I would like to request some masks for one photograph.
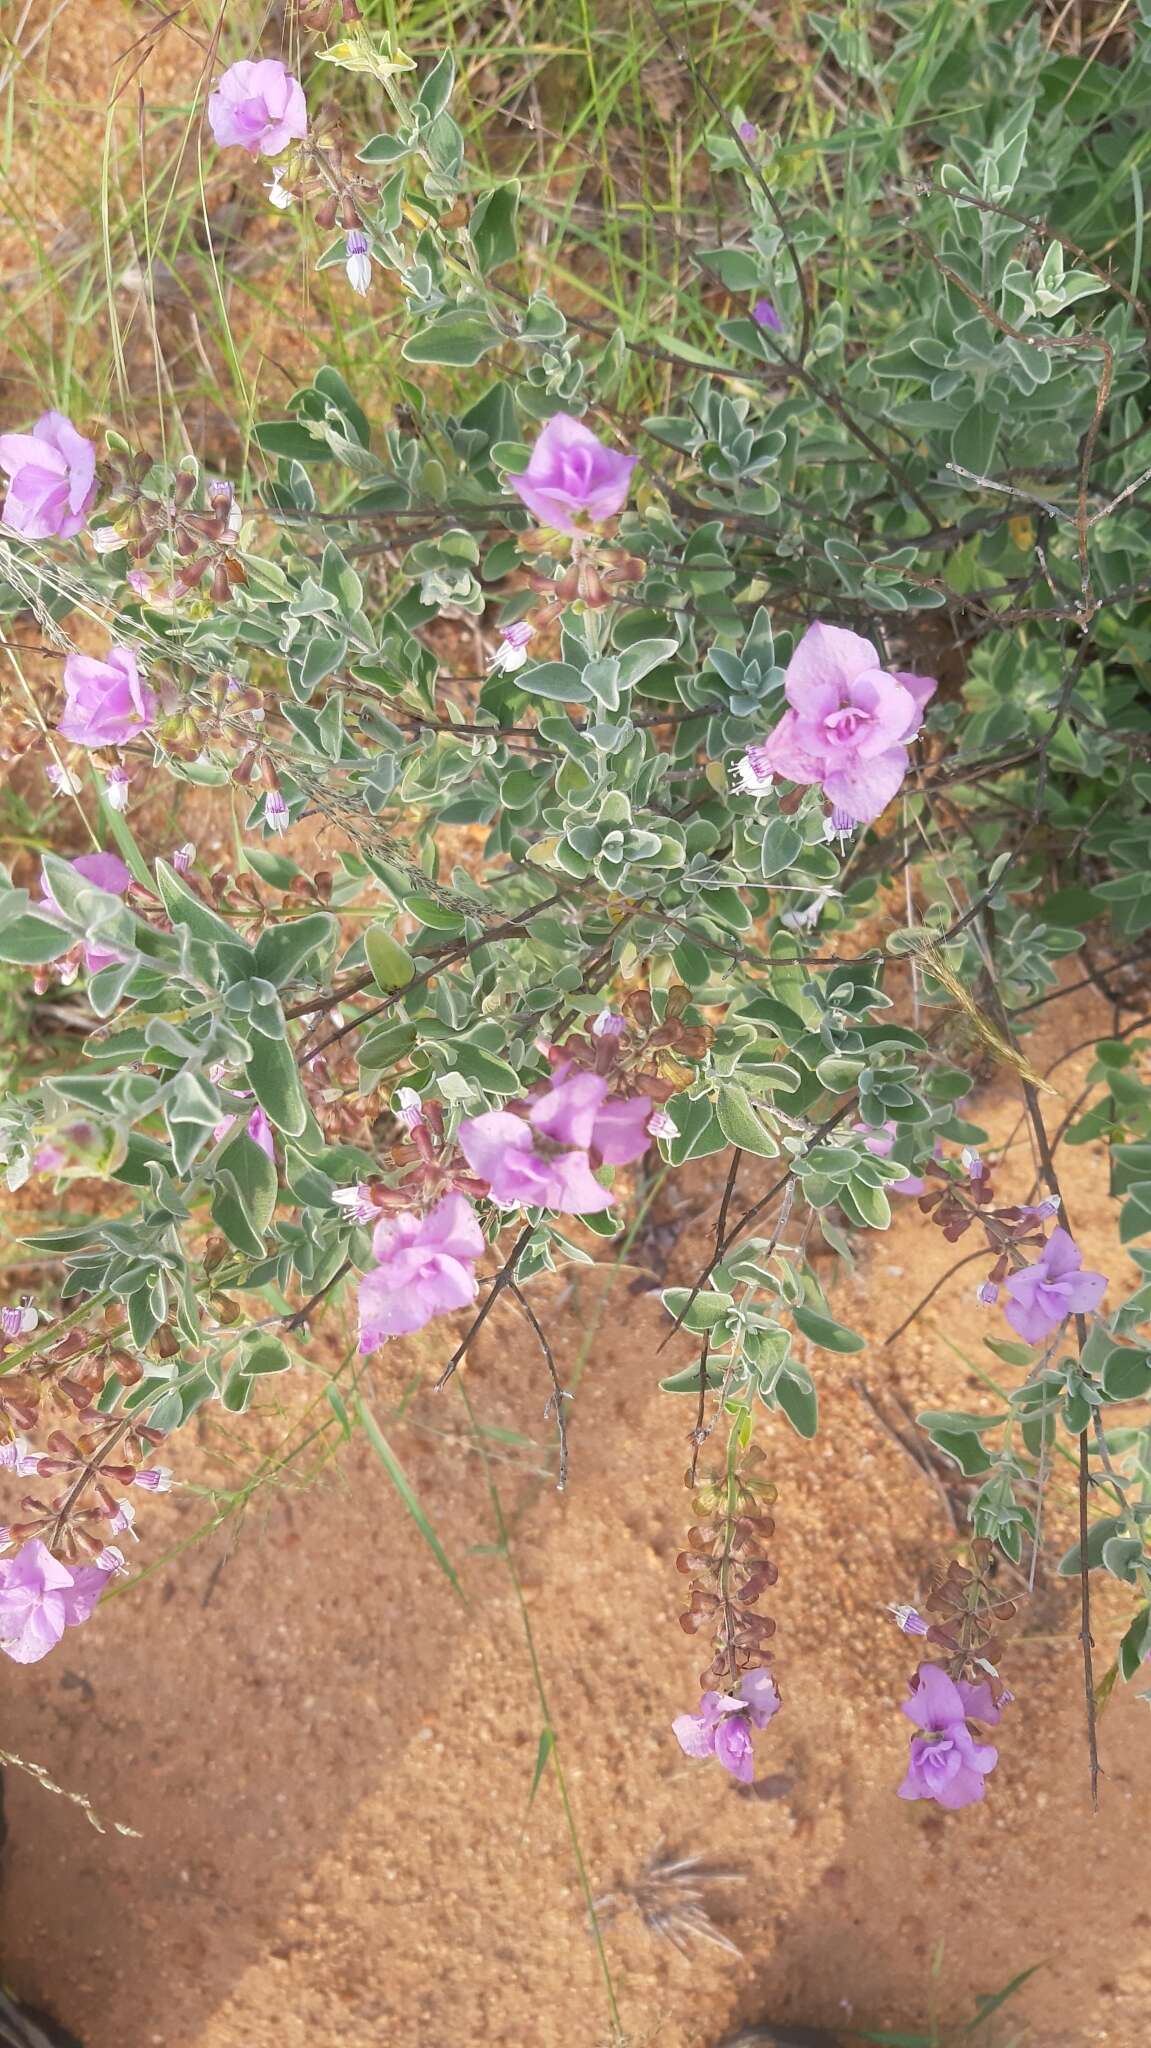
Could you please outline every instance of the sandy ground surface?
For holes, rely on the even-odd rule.
[[[55,2007],[91,2048],[295,2048],[304,2044],[599,2048],[610,2039],[603,1990],[553,1776],[528,1804],[542,1721],[518,1609],[462,1398],[417,1390],[390,1437],[459,1571],[468,1605],[457,1600],[362,1438],[309,1485],[268,1487],[230,1524],[110,1603],[44,1666],[3,1675],[5,1742],[142,1837],[96,1836],[76,1809],[9,1772],[10,1840],[0,1942],[11,1983]],[[869,1241],[838,1305],[875,1343],[854,1359],[818,1356],[823,1430],[808,1448],[780,1420],[768,1438],[778,1500],[777,1668],[786,1704],[761,1752],[770,1797],[753,1798],[678,1753],[668,1722],[692,1697],[699,1653],[675,1624],[683,1586],[673,1567],[686,1522],[684,1408],[655,1391],[663,1313],[626,1268],[608,1296],[572,1410],[573,1481],[565,1497],[525,1475],[525,1453],[493,1464],[594,1890],[619,1890],[662,1840],[744,1873],[715,1891],[713,1913],[743,1954],[696,1946],[685,1960],[626,1909],[604,1935],[630,2043],[707,2048],[732,2021],[772,2015],[833,2025],[922,2025],[933,1999],[946,2019],[1032,1962],[1043,1966],[1011,2011],[1036,2048],[1136,2048],[1151,1997],[1151,1912],[1138,1872],[1151,1815],[1147,1707],[1120,1694],[1104,1715],[1102,1813],[1092,1819],[1087,1791],[1075,1587],[1049,1580],[1025,1609],[1003,1664],[1016,1693],[986,1805],[955,1817],[896,1800],[906,1729],[895,1709],[914,1659],[882,1607],[915,1594],[953,1539],[943,1499],[875,1422],[850,1380],[911,1408],[993,1399],[951,1347],[995,1371],[968,1271],[947,1284],[907,1335],[885,1351],[880,1342],[955,1256],[910,1207],[886,1238]],[[472,1408],[481,1424],[548,1440],[541,1368],[510,1315],[496,1315],[467,1372]],[[288,1428],[286,1413],[224,1436],[215,1420],[176,1450],[182,1479],[232,1488],[244,1457]],[[1121,1277],[1100,1156],[1068,1154],[1072,1215],[1091,1262]],[[603,1273],[541,1283],[562,1367],[572,1363],[598,1315]],[[189,1490],[148,1504],[144,1562],[191,1536],[208,1504]],[[371,1400],[381,1417],[434,1373],[436,1358],[396,1346],[375,1369]],[[997,1139],[1016,1121],[1010,1090],[993,1083],[978,1110]],[[688,1274],[707,1223],[687,1217],[669,1268]],[[1116,1601],[1095,1618],[1102,1669],[1122,1624]],[[1078,1000],[1062,1006],[1071,1039],[1104,1022]],[[1069,1487],[1054,1480],[1047,1508],[1055,1532],[1071,1515]],[[1056,1078],[1068,1101],[1086,1069],[1078,1056]],[[1040,1066],[1060,1050],[1052,1029],[1033,1041]]]

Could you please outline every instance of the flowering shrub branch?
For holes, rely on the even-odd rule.
[[[861,206],[886,255],[848,317],[831,275],[834,225],[809,199],[784,208],[757,128],[712,102],[708,149],[729,239],[688,251],[714,330],[714,355],[610,331],[520,287],[520,184],[473,181],[452,107],[453,60],[420,65],[345,8],[303,80],[274,57],[242,56],[213,81],[206,117],[215,146],[272,162],[271,206],[302,205],[353,295],[391,288],[404,307],[404,407],[382,427],[330,366],[254,433],[265,473],[256,491],[104,432],[104,451],[60,411],[1,435],[5,600],[63,654],[47,776],[82,804],[88,763],[104,778],[95,854],[44,857],[38,893],[4,880],[0,952],[39,992],[80,981],[91,1024],[79,1062],[6,1100],[1,1133],[9,1183],[108,1179],[124,1193],[116,1212],[29,1235],[29,1249],[62,1275],[59,1294],[5,1311],[0,1359],[4,1463],[35,1488],[17,1501],[0,1570],[0,1649],[31,1662],[89,1616],[135,1533],[128,1490],[168,1484],[154,1452],[209,1401],[239,1414],[321,1314],[355,1300],[362,1354],[423,1331],[443,1347],[442,1388],[501,1302],[526,1321],[545,1365],[562,1486],[569,1466],[562,1371],[534,1282],[618,1236],[648,1158],[676,1171],[727,1156],[712,1252],[693,1284],[665,1290],[669,1328],[696,1348],[661,1384],[692,1413],[686,1631],[710,1638],[699,1711],[673,1721],[680,1748],[747,1781],[781,1703],[759,1598],[776,1580],[760,1434],[818,1430],[817,1354],[860,1350],[811,1254],[816,1235],[839,1263],[910,1205],[951,1243],[975,1230],[991,1347],[1018,1375],[1003,1414],[927,1413],[922,1427],[974,1488],[970,1544],[900,1621],[926,1648],[903,1712],[916,1728],[901,1796],[959,1809],[983,1799],[1002,1705],[994,1560],[1038,1559],[1048,1451],[1065,1436],[1077,1461],[1082,1644],[1093,1778],[1097,1769],[1090,1574],[1104,1571],[1132,1594],[1113,1668],[1133,1679],[1151,1650],[1147,1316],[1151,1287],[1151,1108],[1131,1031],[1098,1042],[1092,1105],[1050,1133],[1026,1034],[1094,922],[1119,959],[1151,924],[1145,851],[1151,783],[1136,647],[1146,635],[1146,308],[1046,220],[1066,165],[1060,125],[1036,106],[940,152],[914,187],[863,171]],[[1127,1293],[1086,1264],[1054,1168],[1059,1144],[1108,1143],[1121,1235],[1144,1278]],[[136,835],[144,794],[161,777],[246,800],[237,872]],[[973,1116],[978,1058],[1019,1084],[1038,1185],[998,1197],[995,1149]],[[381,88],[389,123],[354,152],[316,110],[333,67]],[[624,403],[634,360],[671,369],[664,416]],[[294,828],[314,816],[340,828],[344,849],[321,869]],[[482,676],[451,668],[461,625],[486,649]],[[59,619],[69,606],[104,624],[65,649]],[[700,1454],[718,1430],[724,1470],[698,1484]],[[1044,56],[1021,30],[1010,61],[1041,74]]]

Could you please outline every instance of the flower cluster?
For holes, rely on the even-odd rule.
[[[994,1726],[1001,1717],[988,1680],[975,1684],[961,1679],[953,1681],[937,1663],[920,1664],[909,1699],[899,1709],[920,1731],[912,1738],[908,1771],[898,1791],[903,1800],[931,1800],[952,1811],[984,1799],[984,1778],[995,1768],[999,1753],[993,1745],[976,1741],[967,1725],[971,1720]]]
[[[683,1752],[694,1759],[714,1758],[741,1783],[751,1783],[754,1773],[752,1731],[764,1729],[782,1705],[772,1674],[764,1668],[742,1673],[737,1697],[710,1689],[702,1694],[698,1715],[682,1714],[673,1720],[673,1730]]]

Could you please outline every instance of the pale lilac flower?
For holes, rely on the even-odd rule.
[[[194,862],[197,848],[194,842],[186,842],[172,852],[171,863],[173,868],[177,873],[185,874],[190,871]]]
[[[138,597],[147,598],[153,589],[153,579],[147,571],[139,568],[128,571],[125,581]]]
[[[403,1086],[397,1092],[396,1097],[397,1113],[409,1131],[413,1131],[423,1124],[424,1120],[422,1104],[418,1091],[408,1086]]]
[[[632,471],[637,459],[605,446],[585,424],[562,412],[553,416],[543,427],[533,447],[526,471],[505,478],[530,511],[546,526],[572,535],[578,531],[576,521],[581,515],[594,524],[620,513],[629,493]]]
[[[955,1683],[938,1664],[920,1664],[910,1699],[901,1706],[901,1712],[922,1731],[912,1739],[908,1771],[898,1793],[906,1800],[929,1799],[953,1811],[984,1799],[984,1778],[997,1765],[998,1753],[994,1746],[975,1742],[967,1725],[968,1716],[992,1723],[1000,1717],[988,1684]]]
[[[79,794],[83,787],[82,779],[73,771],[61,763],[51,762],[46,767],[45,774],[54,795],[72,795]]]
[[[378,1222],[371,1245],[377,1264],[359,1281],[360,1351],[368,1354],[389,1338],[416,1332],[437,1316],[468,1305],[479,1292],[473,1265],[485,1248],[484,1236],[470,1201],[455,1191],[444,1196],[424,1216],[411,1211]]]
[[[264,822],[267,828],[278,835],[287,832],[289,822],[289,807],[280,789],[270,789],[267,794],[264,806]]]
[[[114,1514],[110,1518],[108,1524],[109,1533],[116,1535],[130,1535],[135,1541],[140,1540],[135,1529],[136,1509],[129,1500],[118,1501]]]
[[[922,1637],[927,1635],[929,1626],[912,1606],[905,1604],[890,1604],[888,1609],[902,1632],[909,1635]]]
[[[128,794],[131,778],[125,770],[117,764],[108,774],[105,781],[105,798],[110,808],[119,813],[125,812],[128,806]]]
[[[89,538],[96,555],[101,556],[118,551],[126,545],[125,539],[113,525],[104,524],[90,530]]]
[[[151,1492],[164,1493],[171,1490],[173,1477],[171,1469],[162,1466],[137,1470],[133,1476],[133,1484]]]
[[[772,302],[766,297],[761,297],[755,303],[752,310],[752,317],[757,325],[775,333],[783,333],[783,323]]]
[[[886,672],[872,643],[847,629],[819,624],[809,627],[792,656],[784,684],[789,708],[761,747],[768,767],[795,783],[820,785],[832,806],[831,829],[837,834],[878,817],[898,791],[908,767],[907,744],[919,730],[925,705],[937,686],[933,679],[904,672]]]
[[[591,1025],[591,1035],[598,1039],[614,1039],[622,1037],[626,1032],[626,1023],[622,1015],[612,1011],[610,1007],[606,1007],[596,1016]]]
[[[63,739],[91,748],[122,746],[154,722],[158,708],[155,694],[140,677],[135,653],[130,647],[113,645],[104,660],[73,652],[64,664],[65,708],[56,728]]]
[[[358,295],[366,295],[372,284],[372,263],[369,238],[362,230],[353,230],[347,234],[345,248],[345,272],[350,286]]]
[[[40,1539],[30,1539],[13,1556],[0,1559],[0,1650],[18,1663],[30,1664],[39,1661],[57,1644],[67,1626],[87,1621],[114,1571],[124,1564],[120,1552],[106,1549],[94,1566],[72,1568],[54,1557]],[[118,1561],[105,1567],[105,1558]]]
[[[18,1436],[0,1447],[0,1468],[11,1470],[16,1477],[30,1477],[39,1475],[39,1455],[33,1451],[25,1439]]]
[[[502,644],[489,662],[489,673],[513,673],[522,668],[528,659],[527,648],[537,629],[527,620],[518,620],[507,626],[499,629]]]
[[[1069,1315],[1086,1313],[1097,1309],[1108,1284],[1105,1274],[1082,1270],[1082,1252],[1066,1230],[1057,1226],[1036,1263],[1010,1275],[1005,1282],[1005,1316],[1012,1327],[1027,1343],[1039,1343],[1058,1329]]]
[[[13,1339],[33,1331],[38,1325],[40,1319],[38,1310],[28,1302],[23,1302],[17,1305],[5,1307],[0,1313],[0,1327],[5,1337]]]
[[[745,120],[738,125],[737,132],[740,138],[746,145],[751,146],[757,141],[759,132],[756,124],[749,120]]]
[[[276,166],[270,183],[264,188],[268,194],[269,203],[278,210],[286,210],[293,204],[295,195],[284,187],[282,180],[282,167]]]
[[[681,1748],[690,1757],[702,1759],[714,1756],[729,1773],[745,1784],[753,1779],[752,1728],[763,1729],[782,1705],[771,1674],[763,1668],[743,1674],[738,1697],[711,1690],[702,1693],[698,1715],[678,1715],[671,1725]]]
[[[224,73],[208,101],[208,119],[215,141],[221,146],[240,146],[253,156],[277,156],[291,143],[305,138],[308,124],[305,97],[300,83],[277,58],[238,61]]]
[[[1000,1290],[999,1285],[992,1280],[984,1280],[976,1290],[976,1300],[983,1306],[993,1306],[998,1302]]]
[[[358,1183],[333,1189],[331,1198],[334,1205],[343,1211],[347,1222],[361,1226],[375,1221],[383,1213],[373,1199],[366,1184]]]
[[[766,747],[757,743],[749,746],[731,771],[734,788],[755,797],[770,787],[774,779]]]
[[[646,1128],[651,1137],[668,1141],[675,1139],[679,1134],[678,1128],[673,1119],[665,1110],[657,1109],[649,1117]]]
[[[874,1156],[884,1158],[891,1154],[898,1135],[898,1127],[894,1120],[888,1118],[882,1126],[876,1127],[861,1121],[855,1122],[852,1127],[855,1132],[864,1135],[865,1149]],[[886,1192],[911,1196],[923,1194],[926,1183],[920,1176],[907,1175],[896,1181],[889,1181],[884,1184]]]
[[[81,531],[96,493],[94,444],[79,434],[69,419],[57,411],[44,412],[30,432],[0,434],[0,467],[10,479],[0,518],[0,524],[30,540],[73,537]]]

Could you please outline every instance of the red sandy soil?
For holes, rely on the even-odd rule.
[[[599,2048],[610,2040],[604,1995],[552,1774],[528,1804],[542,1721],[517,1608],[461,1397],[428,1391],[440,1354],[395,1346],[374,1367],[370,1400],[382,1419],[416,1381],[421,1389],[388,1433],[464,1581],[469,1607],[457,1600],[361,1436],[307,1488],[288,1481],[257,1493],[246,1514],[113,1600],[39,1668],[5,1671],[5,1743],[142,1839],[95,1835],[76,1808],[8,1772],[11,1825],[0,1950],[15,1990],[53,2006],[91,2048],[457,2048]],[[982,1405],[993,1398],[948,1345],[999,1372],[980,1340],[1003,1326],[974,1306],[969,1268],[889,1350],[880,1341],[956,1256],[909,1204],[888,1236],[867,1241],[836,1305],[874,1344],[853,1359],[819,1355],[821,1436],[807,1447],[777,1418],[766,1439],[777,1485],[777,1666],[786,1705],[760,1749],[773,1797],[756,1799],[678,1753],[668,1722],[693,1696],[702,1651],[678,1630],[688,1406],[656,1392],[666,1320],[634,1267],[615,1280],[570,1412],[573,1472],[566,1496],[526,1476],[532,1455],[494,1465],[594,1890],[619,1890],[661,1840],[746,1873],[715,1892],[713,1912],[743,1956],[695,1944],[686,1960],[625,1909],[604,1936],[631,2047],[708,2048],[735,2021],[778,2015],[831,2025],[922,2026],[932,2001],[948,2020],[1032,1962],[1043,1965],[1010,2012],[1034,2048],[1137,2048],[1151,1998],[1151,1913],[1140,1873],[1151,1814],[1147,1706],[1120,1690],[1102,1718],[1102,1812],[1089,1810],[1075,1586],[1048,1578],[1025,1608],[1002,1665],[1018,1699],[1000,1731],[1001,1762],[983,1806],[955,1816],[896,1799],[908,1730],[895,1709],[915,1657],[882,1608],[916,1593],[954,1540],[942,1497],[879,1427],[850,1380],[907,1405]],[[509,1309],[477,1342],[466,1379],[479,1422],[549,1440],[542,1366]],[[323,1387],[318,1376],[280,1414],[225,1427],[216,1415],[172,1446],[181,1480],[228,1488]],[[1124,1279],[1101,1152],[1065,1154],[1072,1217],[1090,1262]],[[608,1276],[587,1270],[538,1285],[562,1371],[572,1369]],[[187,1490],[143,1503],[144,1565],[192,1536],[209,1504]],[[1040,1068],[1107,1018],[1077,996],[1029,1046]],[[977,1112],[1001,1141],[1017,1119],[1007,1080],[981,1095]],[[671,1277],[692,1272],[709,1226],[703,1207],[678,1240]],[[1109,1661],[1124,1609],[1116,1595],[1096,1608],[1099,1670]],[[1071,1524],[1071,1489],[1057,1476],[1046,1507],[1056,1551]],[[691,1210],[718,1196],[721,1167],[687,1190]],[[1068,1102],[1087,1071],[1080,1054],[1055,1075]],[[1001,1183],[1023,1189],[1030,1167],[1021,1142]]]

